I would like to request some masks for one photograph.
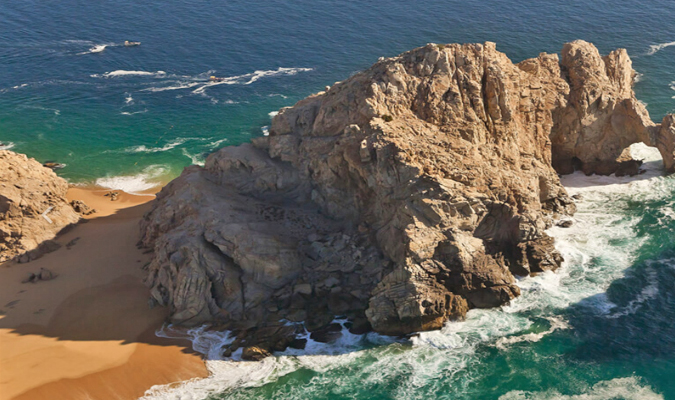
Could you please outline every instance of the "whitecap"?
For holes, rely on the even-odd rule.
[[[295,75],[300,72],[305,72],[312,71],[312,68],[290,68],[280,67],[275,70],[257,70],[252,73],[241,75],[224,78],[222,80],[215,82],[209,82],[194,90],[193,93],[198,94],[203,93],[208,87],[220,85],[249,85],[264,77],[283,76],[290,76]]]
[[[160,178],[164,177],[168,172],[168,168],[163,165],[153,165],[146,168],[140,173],[136,175],[118,176],[99,178],[95,181],[96,185],[107,189],[118,190],[133,194],[138,194],[152,189],[161,185]]]
[[[146,109],[143,110],[134,112],[125,112],[127,111],[120,112],[121,115],[132,116],[130,115],[142,114],[148,112],[148,110]]]
[[[166,71],[159,71],[151,72],[145,71],[123,70],[115,70],[115,71],[103,73],[104,74],[93,74],[89,76],[96,78],[112,78],[117,77],[140,76],[152,76],[158,78],[166,77]]]
[[[647,53],[647,55],[652,55],[663,49],[668,47],[675,46],[675,41],[673,42],[669,42],[653,45],[651,45]]]
[[[134,100],[131,94],[129,93],[125,93],[125,105],[130,105],[134,103]]]
[[[144,145],[135,146],[125,149],[124,152],[129,153],[154,153],[167,151],[175,148],[180,145],[184,144],[189,139],[179,138],[161,147],[148,147]]]
[[[187,89],[200,85],[204,84],[200,82],[179,82],[177,85],[164,87],[152,87],[144,89],[141,91],[158,92]]]
[[[279,111],[273,111],[268,113],[268,115],[271,117],[269,118],[273,118],[280,113],[279,112]]]
[[[623,378],[618,378],[607,381],[600,381],[584,392],[576,395],[564,395],[554,390],[542,392],[534,392],[515,390],[499,397],[499,400],[603,400],[614,399],[637,400],[664,400],[663,396],[653,391],[650,386],[642,385],[636,377],[627,377]]]

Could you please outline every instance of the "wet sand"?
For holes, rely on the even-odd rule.
[[[64,247],[27,264],[7,263],[0,265],[0,400],[19,399],[33,400],[48,399],[136,399],[153,385],[170,383],[208,375],[201,356],[193,352],[188,341],[158,338],[153,334],[162,324],[166,316],[166,308],[148,308],[148,290],[142,282],[143,274],[142,267],[150,261],[150,254],[136,247],[139,237],[138,221],[148,209],[153,196],[136,196],[121,192],[117,202],[104,195],[108,190],[71,188],[68,198],[81,200],[99,211],[56,239]],[[55,279],[33,283],[20,283],[31,273],[38,272],[45,267],[57,275]]]

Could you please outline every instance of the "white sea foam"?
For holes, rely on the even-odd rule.
[[[204,92],[208,87],[220,85],[234,85],[238,84],[243,85],[249,85],[264,77],[281,76],[290,76],[295,75],[300,72],[305,72],[312,71],[312,68],[288,68],[280,67],[276,70],[258,70],[252,73],[236,76],[224,78],[218,82],[209,82],[194,90],[193,93],[198,94]]]
[[[96,179],[96,185],[105,188],[113,190],[121,190],[128,193],[137,194],[151,189],[161,185],[160,179],[166,175],[168,170],[166,166],[160,165],[153,165],[146,168],[139,174],[131,176],[115,176]]]
[[[96,78],[113,78],[117,77],[140,76],[150,76],[158,78],[162,78],[167,76],[166,71],[157,71],[153,72],[145,71],[121,70],[115,70],[115,71],[103,73],[104,74],[93,74],[89,76]]]
[[[184,156],[188,157],[193,165],[198,165],[202,166],[204,165],[204,161],[201,157],[194,155],[190,154],[185,148],[182,148],[181,150]]]
[[[12,149],[15,145],[15,143],[9,142],[4,142],[0,141],[0,150],[8,150]]]
[[[129,93],[125,93],[125,105],[132,105],[134,102],[134,100],[131,94]]]
[[[651,45],[647,53],[647,55],[652,55],[667,47],[675,46],[675,41],[673,42],[669,42],[653,45]]]
[[[263,134],[263,136],[269,136],[269,126],[264,126],[260,128],[262,129],[261,130]]]
[[[124,152],[129,153],[154,153],[167,151],[175,148],[183,144],[190,139],[184,138],[178,138],[173,141],[163,146],[159,147],[148,147],[144,145],[135,146],[125,149]]]
[[[144,109],[144,110],[132,112],[125,112],[127,111],[120,112],[121,115],[125,115],[127,116],[146,113],[149,111],[146,109]]]
[[[195,87],[204,84],[201,82],[186,82],[182,83],[172,86],[160,87],[152,87],[144,89],[141,91],[158,92],[187,89]]]
[[[545,331],[537,333],[528,333],[526,334],[499,338],[494,345],[499,348],[506,351],[508,345],[525,342],[537,342],[543,339],[547,335],[559,330],[568,329],[569,325],[561,317],[548,317],[550,324],[550,328]]]
[[[265,77],[284,76],[291,76],[303,72],[312,71],[312,68],[287,68],[281,67],[275,70],[258,70],[252,73],[222,78],[220,81],[209,81],[209,75],[216,72],[212,71],[194,76],[186,76],[166,75],[160,76],[167,78],[177,78],[167,86],[152,87],[144,89],[142,91],[157,92],[191,89],[193,94],[199,94],[203,95],[207,88],[220,85],[249,85]],[[91,75],[98,78],[101,75]],[[237,103],[228,101],[228,104]]]
[[[267,114],[271,117],[269,118],[273,118],[280,113],[279,112],[279,111],[273,111]]]
[[[276,380],[283,376],[302,368],[323,372],[353,363],[357,359],[365,355],[366,351],[362,350],[364,343],[372,340],[393,343],[391,339],[372,334],[364,335],[353,335],[343,327],[342,336],[331,344],[320,343],[310,339],[308,333],[303,336],[308,340],[305,350],[289,349],[276,357],[269,357],[259,362],[240,362],[241,349],[234,353],[231,359],[222,359],[222,350],[235,339],[227,332],[208,331],[203,327],[186,330],[176,330],[172,328],[164,328],[156,333],[161,337],[179,337],[191,339],[195,350],[205,355],[207,368],[210,374],[208,378],[191,380],[178,384],[152,386],[145,394],[142,400],[191,400],[204,399],[214,394],[226,392],[235,388],[257,387]]]
[[[627,377],[598,382],[585,392],[575,395],[564,395],[556,391],[537,392],[517,391],[512,391],[504,395],[499,397],[499,400],[606,400],[613,399],[636,400],[664,400],[663,396],[654,392],[648,385],[642,385],[638,379],[634,377]]]

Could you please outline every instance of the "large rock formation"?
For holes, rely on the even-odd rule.
[[[658,148],[663,158],[666,170],[672,173],[674,169],[673,138],[673,119],[671,115],[665,117],[660,126],[652,122],[644,105],[636,99],[632,89],[635,76],[630,59],[625,49],[616,50],[602,58],[595,47],[583,41],[576,41],[563,46],[561,65],[562,73],[569,86],[569,93],[565,98],[567,105],[554,111],[555,123],[550,135],[552,143],[553,166],[560,173],[571,173],[575,169],[581,169],[586,173],[611,174],[634,162],[622,152],[631,144],[639,142]]]
[[[38,255],[36,251],[40,245],[53,238],[64,227],[78,221],[80,217],[67,202],[66,195],[69,186],[66,181],[58,176],[50,169],[43,166],[34,159],[29,159],[24,155],[5,150],[0,150],[0,262],[24,255],[24,258],[29,259]]]
[[[277,320],[304,321],[309,331],[327,327],[334,316],[343,315],[354,321],[355,330],[373,329],[384,334],[404,334],[441,327],[447,319],[463,317],[469,308],[496,307],[520,295],[514,276],[556,269],[563,260],[544,231],[557,217],[573,213],[575,206],[561,185],[554,166],[561,172],[571,172],[575,163],[588,172],[612,172],[623,165],[617,160],[625,147],[640,140],[659,147],[672,167],[673,120],[660,129],[650,121],[643,106],[635,100],[631,87],[634,73],[625,51],[619,50],[602,59],[593,45],[579,41],[565,45],[562,64],[556,55],[546,54],[514,64],[492,44],[430,45],[376,63],[373,67],[283,110],[273,119],[269,137],[254,139],[251,144],[225,148],[208,157],[205,167],[190,167],[162,191],[142,224],[145,245],[156,249],[147,280],[152,290],[152,301],[172,308],[171,322],[188,325],[217,321],[230,328],[249,329],[248,336],[261,337],[266,349],[284,348],[269,332],[278,332]]]

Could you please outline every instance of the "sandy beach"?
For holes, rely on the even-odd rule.
[[[117,202],[105,196],[106,190],[81,188],[70,188],[68,198],[81,200],[98,211],[70,230],[60,235],[56,240],[63,247],[27,264],[8,262],[0,265],[0,400],[19,399],[33,400],[46,399],[136,399],[153,385],[165,384],[208,375],[200,355],[192,351],[189,341],[157,338],[154,333],[163,323],[167,310],[162,308],[150,309],[147,303],[148,290],[142,282],[144,266],[151,256],[135,246],[139,238],[138,221],[148,208],[152,195],[140,196],[121,193]],[[56,275],[56,279],[34,283],[21,283],[29,274],[38,272],[45,267]]]

